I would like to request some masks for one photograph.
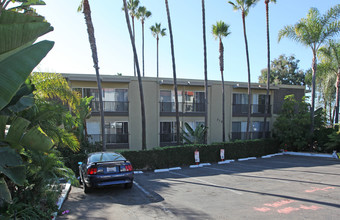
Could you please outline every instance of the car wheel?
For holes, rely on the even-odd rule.
[[[92,188],[87,186],[86,183],[83,183],[83,189],[85,194],[91,193],[92,192]]]
[[[133,182],[129,182],[131,183],[126,183],[125,186],[126,189],[131,189],[133,185]]]

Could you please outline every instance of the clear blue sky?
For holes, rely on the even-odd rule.
[[[37,6],[37,11],[47,19],[54,27],[54,31],[41,38],[56,41],[53,49],[41,63],[36,70],[40,71],[66,73],[78,73],[95,74],[91,54],[86,27],[83,14],[76,11],[81,0],[45,0],[47,6]],[[132,50],[124,14],[122,10],[122,0],[89,0],[91,7],[99,58],[100,74],[114,74],[133,75],[133,67]],[[225,0],[206,0],[206,15],[208,70],[208,79],[220,81],[218,43],[211,34],[212,25],[221,20],[230,25],[231,34],[223,40],[225,51],[224,56],[225,68],[224,77],[225,81],[247,81],[247,74],[245,50],[241,16],[240,12],[233,11],[231,5]],[[177,78],[188,78],[203,79],[203,50],[201,8],[201,0],[169,0],[169,4],[174,38]],[[277,42],[278,31],[286,25],[292,25],[305,16],[311,7],[316,7],[323,14],[331,7],[337,4],[339,0],[278,0],[276,4],[270,4],[270,19],[271,59],[277,58],[280,54],[295,55],[300,61],[300,68],[306,70],[311,67],[312,57],[311,50],[287,39]],[[142,0],[139,2],[152,12],[152,16],[145,21],[145,66],[146,76],[156,77],[156,40],[152,35],[149,27],[155,23],[161,22],[162,26],[167,28],[167,36],[160,39],[160,77],[172,77],[172,69],[170,41],[164,0]],[[266,40],[265,7],[264,0],[260,0],[251,10],[246,20],[250,59],[251,77],[251,82],[257,82],[261,69],[266,68]],[[136,20],[136,44],[141,68],[141,22]]]

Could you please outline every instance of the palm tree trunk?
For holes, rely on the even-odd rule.
[[[137,69],[138,79],[140,95],[141,108],[142,126],[142,150],[146,150],[146,128],[145,109],[144,98],[143,89],[142,80],[140,72],[137,54],[133,36],[132,33],[127,9],[126,0],[123,0],[125,14],[126,20],[127,25],[130,37],[132,47],[134,55],[134,59],[136,60],[136,65],[135,65]]]
[[[133,32],[133,42],[135,45],[135,29],[134,20],[134,16],[132,16],[132,20]],[[136,60],[134,54],[133,57],[134,55],[133,59],[134,73],[135,78],[136,76]]]
[[[250,67],[249,56],[248,45],[246,32],[245,19],[245,15],[243,11],[242,14],[242,18],[243,24],[244,36],[246,51],[247,66],[248,74],[248,109],[247,122],[246,139],[249,139],[249,130],[250,126],[251,108],[251,84],[250,79],[251,81],[250,74]]]
[[[337,79],[336,86],[336,101],[335,106],[336,104],[335,108],[336,112],[335,110],[335,124],[339,123],[338,122],[339,110],[339,95],[340,79],[340,66],[338,69]]]
[[[202,0],[202,18],[203,34],[203,38],[204,56],[204,75],[205,97],[205,120],[204,122],[206,127],[208,127],[208,84],[207,65],[207,57],[206,40],[205,15],[205,2],[206,1]],[[206,131],[204,139],[204,143],[207,144],[207,132]]]
[[[219,47],[220,57],[219,55],[220,69],[221,73],[222,89],[222,141],[225,142],[225,95],[224,78],[223,74],[224,68],[224,55],[223,57],[224,49],[223,44],[221,39],[220,37]]]
[[[92,53],[92,56],[96,73],[97,84],[99,92],[100,113],[101,119],[101,131],[102,137],[103,151],[106,151],[106,147],[105,128],[104,113],[103,106],[103,102],[102,97],[103,97],[102,93],[103,93],[101,85],[101,81],[99,73],[98,58],[96,44],[94,33],[94,29],[92,21],[91,14],[90,6],[88,0],[84,0],[83,5],[83,12],[85,17],[85,21],[87,26],[87,30]]]
[[[159,77],[159,39],[158,34],[156,39],[157,43],[157,80]]]
[[[174,46],[173,37],[171,23],[170,13],[169,9],[168,2],[169,1],[165,0],[167,15],[169,30],[171,45],[172,62],[173,66],[173,75],[174,81],[175,99],[176,117],[176,129],[177,141],[177,145],[181,144],[180,143],[180,128],[179,115],[178,96],[177,86],[176,67],[175,63]]]
[[[267,75],[267,82],[265,106],[264,124],[263,129],[263,133],[262,137],[265,138],[266,138],[266,129],[267,116],[269,112],[269,99],[270,81],[270,44],[269,25],[269,0],[267,0],[265,1],[266,7],[266,12],[267,36],[267,70],[268,68]]]
[[[145,77],[144,62],[144,21],[142,21],[142,55],[143,69],[143,77]]]
[[[315,100],[315,82],[316,78],[317,64],[316,52],[317,51],[313,50],[313,54],[312,71],[313,71],[312,74],[312,93],[311,108],[310,113],[311,111],[311,126],[310,130],[312,134],[314,131],[314,118]]]

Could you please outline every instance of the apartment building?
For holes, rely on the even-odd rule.
[[[101,75],[102,80],[106,138],[107,148],[120,149],[130,149],[137,150],[141,149],[142,134],[141,129],[141,114],[139,88],[137,77],[129,76]],[[169,78],[158,78],[144,77],[143,82],[146,118],[146,134],[147,148],[172,145],[176,145],[176,131],[175,102],[173,80]],[[186,79],[177,79],[180,122],[181,128],[185,121],[194,128],[200,124],[204,124],[205,111],[208,110],[208,143],[222,142],[222,85],[220,81],[208,81],[208,109],[205,109],[205,97],[204,80]],[[225,82],[225,135],[228,140],[245,139],[247,122],[248,106],[247,84],[243,82]],[[95,75],[83,74],[62,74],[68,81],[71,88],[79,92],[84,96],[94,96],[91,104],[92,116],[87,121],[87,130],[91,142],[100,141],[99,95]],[[270,137],[273,123],[279,114],[285,95],[294,94],[299,101],[305,94],[305,86],[271,85],[270,92],[270,106],[267,115],[267,123],[265,135]],[[250,135],[252,139],[262,138],[264,126],[266,85],[254,83],[252,84],[251,123]]]

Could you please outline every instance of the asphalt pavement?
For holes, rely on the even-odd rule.
[[[340,219],[340,160],[325,158],[294,156],[285,155],[270,158],[232,162],[228,164],[221,165],[215,164],[198,168],[183,167],[179,170],[174,170],[167,172],[147,172],[135,175],[135,182],[132,189],[125,189],[121,186],[117,186],[103,189],[96,189],[92,194],[84,194],[82,188],[73,187],[61,211],[70,210],[67,214],[58,217],[57,219],[95,219],[99,220],[132,219],[290,219]]]

